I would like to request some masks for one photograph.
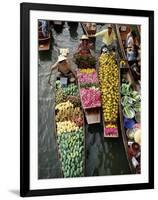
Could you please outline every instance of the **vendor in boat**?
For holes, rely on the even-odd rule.
[[[74,80],[76,75],[75,76],[75,71],[72,69],[71,64],[71,63],[68,58],[62,55],[59,55],[58,58],[57,62],[51,66],[51,74],[52,72],[52,71],[56,69],[58,70],[57,75],[57,77],[67,77],[71,80],[70,81],[74,82],[72,81]]]
[[[103,44],[102,48],[111,46],[111,47],[115,48],[116,46],[116,37],[114,32],[112,28],[112,25],[110,24],[108,24],[107,29],[105,29],[99,32],[94,35],[95,37],[100,36],[102,36],[102,41],[104,45]]]
[[[137,38],[136,32],[134,31],[132,31],[127,34],[126,43],[126,53],[128,62],[130,66],[131,66],[136,63],[137,65],[137,60],[138,62],[140,56],[139,55],[140,47],[139,49],[139,44]]]
[[[131,31],[127,34],[126,43],[126,47],[131,46],[132,47],[137,46],[138,48],[139,44],[136,32],[133,30]]]
[[[81,40],[80,38],[81,42],[78,47],[77,52],[78,54],[83,55],[91,55],[90,48],[89,39],[86,35],[82,35]]]

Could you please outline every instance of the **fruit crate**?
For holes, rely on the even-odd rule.
[[[95,108],[84,109],[86,119],[88,124],[94,124],[102,122],[101,121],[101,115],[100,108],[99,107],[95,107]]]
[[[110,122],[103,122],[104,131],[103,129],[104,133],[104,137],[107,138],[118,138],[119,137],[118,128],[117,122],[112,121]],[[115,134],[111,133],[107,133],[105,129],[107,128],[109,124],[116,126],[116,130]]]
[[[81,96],[80,88],[81,90],[80,85],[78,81],[78,86],[80,95],[81,103],[83,110],[85,114],[86,119],[88,124],[93,124],[100,123],[101,121],[101,110],[100,112],[101,108],[101,101],[100,104],[94,106],[88,107],[84,107],[83,104]]]

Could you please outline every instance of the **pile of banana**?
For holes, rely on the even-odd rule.
[[[59,122],[55,123],[57,124],[57,134],[61,134],[73,132],[75,131],[76,133],[79,129],[79,127],[75,125],[77,124],[71,121],[62,121],[64,122]]]
[[[119,91],[119,78],[118,67],[116,63],[116,61],[113,55],[107,54],[102,54],[99,58],[99,77],[101,93],[102,105],[103,109],[103,113],[104,119],[106,122],[115,121],[117,120],[118,112]]]
[[[92,68],[93,69],[89,68],[85,68],[87,69],[80,69],[80,73],[89,74],[94,73],[96,70]]]
[[[73,108],[73,104],[69,101],[67,101],[56,105],[55,108],[55,110],[59,110],[58,111],[70,108]]]
[[[75,107],[71,106],[67,107],[68,106],[64,106],[60,107],[60,108],[56,115],[56,122],[60,122],[70,120],[75,121],[76,118],[81,118],[82,120],[83,116],[83,113],[80,108],[81,107]]]

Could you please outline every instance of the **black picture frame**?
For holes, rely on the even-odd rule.
[[[119,9],[98,7],[84,7],[80,6],[60,5],[43,4],[27,3],[20,3],[20,21],[21,19],[20,27],[21,25],[20,40],[21,44],[20,51],[20,64],[21,68],[20,73],[20,113],[20,153],[20,195],[23,197],[33,196],[54,195],[66,194],[85,193],[99,192],[118,191],[129,190],[150,189],[154,189],[154,11],[140,10]],[[149,21],[149,75],[148,73],[149,81],[148,85],[149,89],[149,114],[148,118],[149,122],[149,181],[148,183],[128,184],[118,185],[98,186],[82,187],[70,188],[50,189],[30,190],[30,167],[29,169],[30,161],[30,137],[29,133],[30,129],[30,68],[29,64],[30,60],[30,33],[29,35],[30,27],[30,23],[29,19],[31,10],[35,10],[52,11],[84,13],[99,14],[120,15],[125,16],[129,16],[148,17]]]

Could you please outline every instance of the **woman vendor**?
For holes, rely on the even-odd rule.
[[[77,52],[78,54],[83,55],[91,55],[90,48],[89,39],[86,35],[82,35],[81,40],[80,38],[81,42],[78,47]]]
[[[58,70],[57,75],[57,77],[65,77],[69,78],[70,82],[72,81],[72,83],[75,79],[75,71],[73,70],[72,69],[70,62],[67,57],[63,56],[64,55],[59,55],[58,58],[57,62],[51,66],[51,71],[49,79],[48,83],[49,82],[50,84],[50,80],[52,72],[52,71],[56,69]]]
[[[102,38],[103,45],[102,48],[106,47],[110,47],[110,46],[114,48],[115,46],[116,48],[116,37],[111,24],[108,24],[107,27],[107,29],[105,29],[99,32],[94,35],[95,37],[99,36],[103,37]]]

